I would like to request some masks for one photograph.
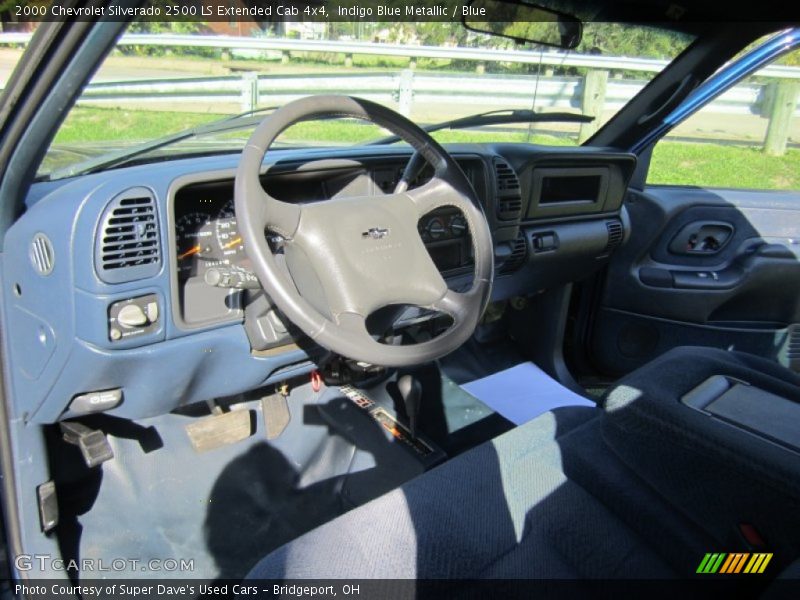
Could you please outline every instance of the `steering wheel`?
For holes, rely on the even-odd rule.
[[[367,100],[335,95],[310,96],[288,103],[265,119],[252,134],[241,155],[235,181],[235,209],[244,247],[262,287],[284,315],[318,344],[340,355],[370,364],[392,367],[409,366],[438,358],[453,351],[471,336],[489,299],[493,277],[493,244],[485,215],[470,183],[453,158],[423,130],[392,110]],[[260,179],[265,154],[279,134],[297,122],[333,117],[353,118],[372,122],[401,137],[434,167],[433,179],[419,188],[383,195],[339,198],[302,204],[280,201],[264,191]],[[423,215],[441,206],[456,206],[464,215],[471,235],[474,257],[474,279],[470,290],[461,293],[449,290],[421,239],[416,225]],[[367,316],[388,305],[412,305],[449,314],[454,322],[445,332],[427,342],[393,346],[379,342],[367,331]],[[267,242],[267,230],[282,236],[287,270],[278,263]]]

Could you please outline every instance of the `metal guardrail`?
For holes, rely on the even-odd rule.
[[[410,114],[415,103],[440,103],[498,108],[529,108],[535,89],[538,108],[583,110],[582,98],[585,81],[582,77],[552,77],[540,80],[538,86],[533,76],[463,75],[438,75],[405,70],[394,73],[369,73],[325,75],[260,75],[249,73],[233,76],[120,81],[92,83],[85,89],[80,101],[85,105],[108,106],[137,103],[144,104],[169,101],[206,103],[210,101],[239,106],[243,112],[259,105],[280,104],[302,96],[321,93],[346,93],[383,102],[396,102],[403,113]],[[767,87],[759,85],[742,85],[734,88],[721,96],[708,107],[711,112],[726,114],[763,114]],[[605,91],[604,110],[618,110],[645,86],[647,81],[608,79]]]

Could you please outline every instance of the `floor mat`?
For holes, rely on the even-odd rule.
[[[595,403],[571,391],[552,378],[533,363],[525,362],[491,375],[462,385],[464,389],[516,425],[520,425],[552,409],[564,406],[584,406],[595,407]]]
[[[456,383],[445,371],[433,363],[402,371],[402,374],[412,374],[422,386],[423,400],[420,407],[419,424],[422,431],[440,448],[449,456],[455,456],[473,447],[492,439],[513,428],[513,424]],[[404,415],[403,407],[397,404],[399,414]]]
[[[457,384],[464,384],[485,377],[512,367],[527,360],[508,339],[484,343],[478,342],[473,336],[458,349],[438,361],[443,372]]]
[[[309,530],[401,484],[422,472],[422,468],[401,445],[389,443],[380,427],[349,400],[334,390],[315,395],[305,386],[293,392],[289,399],[291,419],[285,432],[276,440],[266,441],[260,401],[232,406],[233,410],[251,410],[254,435],[243,441],[200,454],[193,450],[183,426],[197,417],[173,414],[140,421],[137,426],[160,439],[146,448],[140,440],[109,434],[116,458],[93,471],[99,476],[90,498],[86,498],[87,485],[73,486],[75,493],[71,499],[67,485],[60,488],[67,506],[62,525],[74,532],[72,558],[113,558],[134,557],[140,561],[137,568],[104,573],[104,577],[125,578],[146,577],[241,578],[260,557]],[[192,570],[154,573],[142,569],[150,560],[190,560]]]

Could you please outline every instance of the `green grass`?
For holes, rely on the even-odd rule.
[[[768,156],[758,147],[665,141],[656,146],[647,182],[654,184],[665,184],[728,187],[751,189],[800,189],[800,150],[790,149],[782,157]],[[211,114],[105,109],[77,107],[73,110],[56,137],[56,144],[72,144],[147,140],[219,118],[224,115]],[[374,126],[348,123],[340,121],[316,121],[297,124],[284,134],[281,141],[298,143],[311,142],[355,144],[372,140],[386,134]],[[517,131],[484,131],[464,130],[439,132],[434,136],[441,142],[467,143],[472,142],[529,142],[541,144],[566,145],[575,143],[571,138],[537,134],[528,139],[526,130]],[[224,136],[247,137],[251,131],[244,131]]]
[[[221,118],[225,116],[221,114],[144,111],[78,107],[73,109],[56,137],[55,144],[77,144],[89,142],[131,142],[148,140]],[[296,124],[283,134],[282,141],[301,143],[311,141],[352,144],[367,142],[388,134],[375,126],[368,124],[356,124],[339,121],[315,121]],[[518,132],[496,131],[445,130],[435,134],[436,139],[442,142],[457,143],[484,142],[526,142],[559,145],[570,145],[574,143],[569,138],[535,134],[528,139],[527,132],[522,129]],[[220,137],[238,137],[249,136],[250,130],[241,132],[233,132]]]
[[[800,190],[800,150],[790,149],[782,156],[768,156],[758,147],[696,143],[673,142],[667,140],[657,145],[652,159],[647,183],[657,184],[694,185],[712,187],[728,187],[754,189]]]
[[[309,141],[349,143],[353,144],[367,142],[389,134],[372,125],[356,125],[344,123],[340,121],[318,121],[301,123],[293,126],[283,134],[282,141],[301,143]],[[443,143],[519,142],[529,141],[533,143],[557,145],[571,145],[575,143],[567,138],[536,134],[531,136],[529,140],[526,131],[513,132],[503,131],[448,130],[433,133],[434,138]]]
[[[196,113],[143,111],[116,109],[104,109],[77,107],[72,110],[55,138],[55,144],[75,144],[87,142],[124,141],[140,141],[156,138],[223,117],[225,115]]]

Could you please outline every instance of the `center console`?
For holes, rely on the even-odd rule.
[[[604,438],[618,456],[662,498],[690,519],[709,536],[707,544],[715,546],[704,551],[764,551],[774,553],[773,573],[779,571],[782,563],[791,561],[798,551],[797,543],[800,533],[800,380],[775,362],[747,354],[704,348],[677,348],[620,380],[605,397]]]

